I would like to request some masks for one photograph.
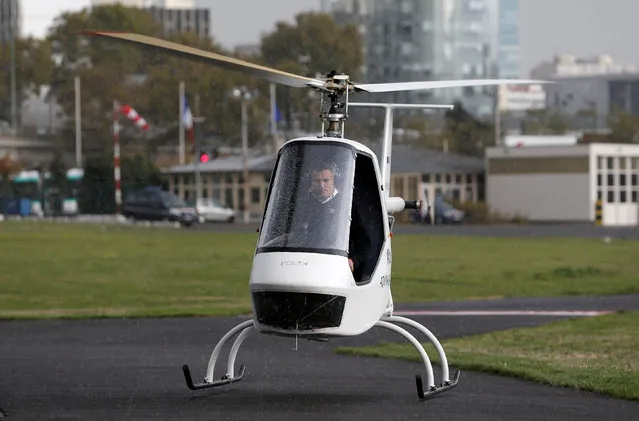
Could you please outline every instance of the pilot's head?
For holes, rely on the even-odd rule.
[[[316,198],[323,200],[330,198],[333,194],[335,189],[336,164],[328,162],[330,163],[325,163],[314,168],[311,174],[311,191]]]

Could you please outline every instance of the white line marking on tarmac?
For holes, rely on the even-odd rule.
[[[456,310],[446,311],[415,310],[413,311],[394,311],[393,314],[400,316],[552,316],[575,317],[586,317],[603,315],[612,313],[612,311],[554,311],[532,310],[476,310],[454,311]]]

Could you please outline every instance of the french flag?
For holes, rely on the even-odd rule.
[[[187,101],[186,94],[184,97],[184,110],[182,110],[182,121],[186,130],[186,133],[189,141],[194,141],[193,116]]]

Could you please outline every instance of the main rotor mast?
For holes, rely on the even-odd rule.
[[[324,86],[315,88],[321,92],[320,99],[320,118],[322,122],[322,136],[327,137],[343,138],[344,132],[345,121],[348,117],[348,105],[349,91],[354,88],[349,82],[349,76],[343,73],[332,71],[326,77]]]

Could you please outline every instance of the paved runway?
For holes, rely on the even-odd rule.
[[[231,327],[245,318],[216,318],[10,322],[0,322],[0,405],[8,420],[112,419],[123,420],[179,419],[252,420],[377,420],[400,419],[477,420],[637,420],[639,402],[615,400],[598,395],[507,378],[462,371],[459,387],[421,403],[415,393],[414,375],[421,367],[417,363],[336,355],[332,350],[334,346],[375,344],[381,340],[401,340],[395,334],[377,329],[359,337],[323,343],[300,341],[296,351],[294,340],[262,335],[249,336],[240,350],[237,364],[246,363],[245,381],[223,388],[192,392],[186,388],[180,366],[189,363],[197,382],[204,376],[209,355],[218,339]],[[398,306],[398,311],[503,310],[592,310],[639,309],[639,295],[625,297],[515,300]],[[556,316],[413,316],[422,322],[440,339],[519,326],[532,326],[560,318]]]

